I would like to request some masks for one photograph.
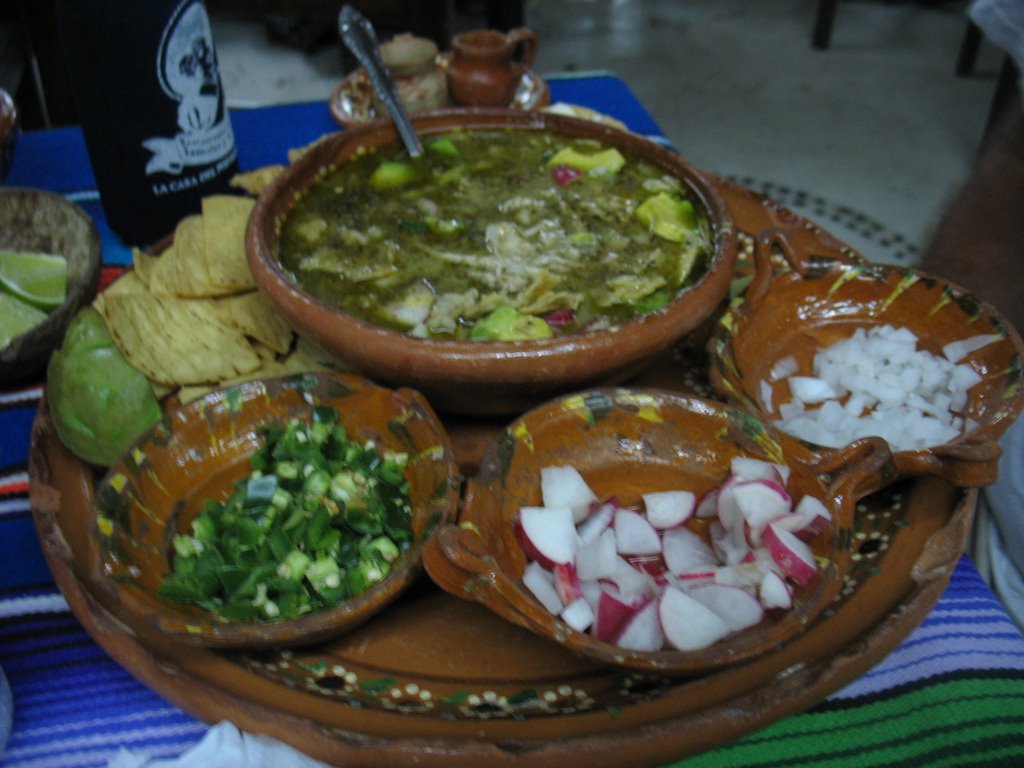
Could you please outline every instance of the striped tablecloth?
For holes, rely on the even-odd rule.
[[[1024,766],[1024,638],[966,558],[957,565],[951,583],[925,622],[879,665],[811,710],[785,719],[730,744],[678,763],[689,768],[796,766]],[[29,432],[43,386],[0,391],[0,662],[14,695],[14,728],[1,765],[16,768],[104,766],[121,745],[159,756],[175,756],[202,738],[207,726],[138,683],[94,643],[71,614],[54,584],[40,552],[27,497]],[[8,184],[47,188],[70,196],[96,217],[104,240],[104,261],[112,267],[130,262],[128,249],[106,228],[79,130],[73,128],[22,135]],[[235,112],[233,118],[242,169],[284,161],[285,151],[335,129],[324,103]],[[609,74],[594,74],[551,81],[553,98],[598,109],[621,119],[636,131],[657,136],[658,128],[624,83]]]

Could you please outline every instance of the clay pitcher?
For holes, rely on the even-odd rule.
[[[515,28],[506,34],[496,30],[486,29],[476,30],[456,35],[452,41],[452,54],[448,67],[448,85],[453,100],[458,104],[478,106],[510,106],[523,75],[530,69],[537,55],[538,37],[527,28]]]

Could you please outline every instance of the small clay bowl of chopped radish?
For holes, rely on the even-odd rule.
[[[1000,437],[1018,416],[1024,403],[1021,384],[1024,347],[1016,330],[992,307],[954,285],[918,270],[878,264],[819,261],[797,250],[785,232],[766,231],[755,246],[755,277],[741,301],[734,303],[717,324],[708,345],[711,383],[721,396],[763,418],[811,453],[825,453],[864,436],[878,436],[889,442],[900,477],[935,475],[961,487],[977,487],[992,483],[997,478]],[[773,271],[772,254],[780,254],[790,269]]]
[[[692,674],[751,658],[779,646],[802,631],[835,597],[850,564],[849,533],[857,499],[883,485],[892,458],[884,441],[870,437],[808,464],[791,460],[776,429],[739,408],[666,391],[603,388],[584,392],[545,403],[511,423],[484,455],[479,474],[469,481],[459,524],[444,526],[424,550],[424,565],[434,581],[451,594],[479,602],[501,616],[589,658],[634,669],[672,674]]]

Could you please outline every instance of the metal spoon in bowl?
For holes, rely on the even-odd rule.
[[[338,22],[340,35],[345,44],[366,71],[374,89],[389,113],[406,148],[413,158],[422,155],[422,145],[398,96],[392,79],[384,64],[380,53],[378,40],[371,22],[354,8],[346,4],[341,9]]]

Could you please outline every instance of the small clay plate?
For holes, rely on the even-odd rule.
[[[141,635],[172,637],[187,644],[247,648],[308,644],[335,637],[364,622],[394,600],[415,580],[421,569],[421,550],[438,526],[454,519],[459,491],[459,477],[446,434],[422,395],[409,390],[388,390],[349,374],[317,373],[250,382],[210,394],[167,413],[109,471],[97,489],[91,531],[100,559],[86,576],[91,587],[113,614]],[[395,561],[387,578],[365,592],[330,609],[287,622],[222,622],[198,607],[161,599],[155,592],[170,571],[173,533],[186,531],[205,499],[226,499],[234,482],[249,473],[248,459],[260,445],[262,425],[310,418],[311,404],[335,407],[350,439],[362,442],[372,439],[380,449],[408,452],[410,459],[406,473],[413,509],[414,543]]]
[[[564,397],[540,406],[510,424],[484,456],[479,475],[470,481],[459,525],[447,525],[423,552],[426,569],[437,584],[453,595],[479,602],[501,616],[590,659],[651,672],[693,675],[769,652],[803,630],[834,598],[850,565],[853,518],[857,499],[885,484],[890,455],[883,440],[875,438],[854,443],[812,467],[790,460],[775,431],[747,412],[704,399],[656,390],[603,388]],[[732,458],[746,456],[791,466],[787,488],[794,500],[812,494],[830,508],[832,523],[809,543],[819,564],[818,576],[795,591],[793,607],[701,650],[644,652],[627,650],[573,629],[548,612],[521,582],[527,560],[513,527],[521,507],[541,505],[540,471],[544,466],[575,466],[600,499],[614,497],[624,506],[637,505],[643,492],[688,489],[700,495],[722,484],[729,477]],[[690,520],[690,526],[707,537],[706,520]]]
[[[385,115],[379,114],[373,100],[372,86],[364,70],[360,68],[345,76],[335,88],[328,100],[328,104],[333,118],[344,128],[349,128],[369,122]],[[550,102],[550,89],[542,77],[533,71],[524,73],[509,108],[535,111],[545,106]]]
[[[960,288],[931,275],[908,268],[868,263],[809,258],[788,232],[771,228],[760,235],[755,246],[756,276],[741,301],[735,302],[719,321],[708,344],[710,382],[719,395],[769,421],[778,419],[778,406],[791,399],[785,381],[772,382],[771,370],[777,361],[792,355],[804,375],[810,375],[816,351],[852,334],[856,329],[884,325],[907,328],[917,336],[919,348],[940,356],[946,343],[988,335],[993,340],[958,362],[969,364],[983,379],[970,390],[964,415],[974,426],[960,438],[930,449],[893,452],[897,468],[902,476],[935,475],[962,487],[977,487],[993,483],[998,472],[999,438],[1024,408],[1024,390],[1021,386],[1024,348],[1017,332],[994,308]],[[761,391],[763,381],[772,385],[771,408],[765,406]],[[782,256],[783,269],[773,268],[773,254]],[[812,453],[823,450],[820,445],[801,444]]]

